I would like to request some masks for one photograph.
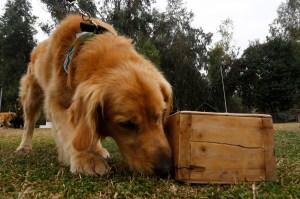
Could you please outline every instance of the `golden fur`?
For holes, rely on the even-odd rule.
[[[0,127],[3,128],[9,128],[10,126],[10,121],[15,118],[16,118],[17,114],[16,116],[16,113],[12,112],[0,112]]]
[[[64,20],[47,40],[37,46],[31,55],[31,61],[26,75],[21,79],[20,94],[24,110],[25,130],[21,143],[17,151],[30,151],[33,130],[41,109],[44,104],[47,115],[54,125],[54,136],[57,144],[60,162],[70,166],[72,172],[101,175],[107,173],[108,167],[105,159],[110,155],[101,145],[101,139],[107,136],[112,137],[116,142],[126,162],[133,171],[141,173],[166,173],[171,165],[171,150],[164,133],[163,126],[164,117],[170,112],[172,101],[172,94],[171,87],[154,65],[136,52],[130,39],[118,35],[112,27],[93,18],[96,23],[106,28],[109,32],[92,36],[73,53],[68,73],[64,72],[63,63],[70,48],[80,30],[79,24],[82,17],[70,15]]]

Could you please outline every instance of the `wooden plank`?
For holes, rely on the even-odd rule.
[[[262,125],[264,129],[263,138],[264,143],[265,161],[265,166],[266,180],[271,181],[272,181],[276,180],[277,176],[276,169],[275,150],[274,137],[274,132],[273,128],[272,119],[264,118],[262,118]]]
[[[167,138],[168,138],[173,155],[173,159],[175,170],[175,179],[181,180],[188,179],[190,174],[189,168],[190,162],[190,139],[189,132],[188,128],[190,128],[191,124],[190,120],[186,119],[182,122],[182,115],[178,113],[175,114],[167,118],[165,125],[165,130],[167,134]],[[182,154],[186,154],[187,155],[182,155]]]
[[[172,150],[172,152],[175,168],[178,164],[179,150],[179,140],[180,122],[180,114],[175,114],[170,117],[167,118],[165,122],[164,129],[166,133],[170,146]]]
[[[181,179],[190,179],[190,171],[189,169],[191,161],[191,152],[190,148],[191,142],[191,133],[190,129],[192,125],[192,121],[191,119],[192,115],[182,115],[181,113],[180,122],[179,142],[179,155],[178,159],[179,159],[178,163],[179,175],[174,177],[177,179],[183,178]]]
[[[212,143],[198,142],[191,142],[191,165],[195,165],[206,168],[213,169],[221,168],[232,169],[238,168],[253,169],[264,169],[264,158],[265,156],[263,148],[248,148],[237,146]]]
[[[245,172],[245,170],[241,168],[231,169],[224,169],[220,168],[215,170],[210,169],[204,172],[199,172],[192,170],[190,172],[190,179],[188,180],[184,180],[185,182],[192,183],[211,184],[209,183],[220,184],[235,184],[245,182],[256,182],[265,181],[264,175],[264,171],[261,169],[250,169]]]
[[[173,115],[177,114],[181,114],[185,115],[183,114],[200,115],[206,115],[208,116],[212,115],[217,116],[215,115],[220,116],[229,116],[246,117],[251,117],[268,118],[272,118],[271,115],[265,114],[253,114],[237,113],[223,113],[209,112],[205,112],[189,111],[179,111],[181,112],[177,112]]]
[[[231,181],[231,183],[235,183],[237,181],[246,181],[265,180],[264,157],[264,148],[248,148],[237,146],[212,143],[198,142],[191,142],[191,170],[190,179],[193,180],[200,179],[205,181],[210,180],[214,180]]]
[[[191,131],[190,131],[192,123],[192,118],[191,120],[192,115],[181,115],[180,119],[181,129],[180,127],[179,144],[179,154],[181,154],[179,157],[179,162],[178,167],[189,167],[190,163],[190,156],[191,150],[190,152],[191,135]]]
[[[193,124],[191,128],[192,134],[192,141],[202,141],[222,143],[229,144],[238,145],[246,147],[261,147],[263,144],[261,122],[261,118],[244,117],[228,116],[225,117],[220,115],[192,115],[192,122]]]

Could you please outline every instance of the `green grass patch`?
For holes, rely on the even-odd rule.
[[[51,136],[50,130],[40,129],[36,129],[34,136],[32,153],[26,154],[16,154],[15,151],[21,141],[22,131],[13,129],[0,129],[0,198],[300,198],[300,130],[286,131],[283,130],[275,131],[275,145],[278,179],[274,182],[247,183],[235,185],[188,185],[176,181],[172,179],[160,179],[152,176],[139,175],[130,173],[125,164],[116,146],[115,142],[111,139],[106,139],[103,144],[110,152],[112,157],[109,159],[110,171],[108,175],[100,177],[79,175],[70,173],[69,168],[61,166],[57,160],[57,154],[54,141]]]

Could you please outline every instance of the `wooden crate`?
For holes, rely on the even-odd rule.
[[[270,115],[258,114],[232,114],[182,111],[169,116],[166,121],[166,130],[173,153],[173,158],[175,166],[175,180],[182,181],[188,183],[215,183],[228,184],[245,182],[268,181],[276,179],[276,167],[274,153],[274,143],[272,119]]]

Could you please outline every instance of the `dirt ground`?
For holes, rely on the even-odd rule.
[[[273,124],[274,130],[282,130],[289,131],[300,132],[300,122],[296,123],[277,123]]]

